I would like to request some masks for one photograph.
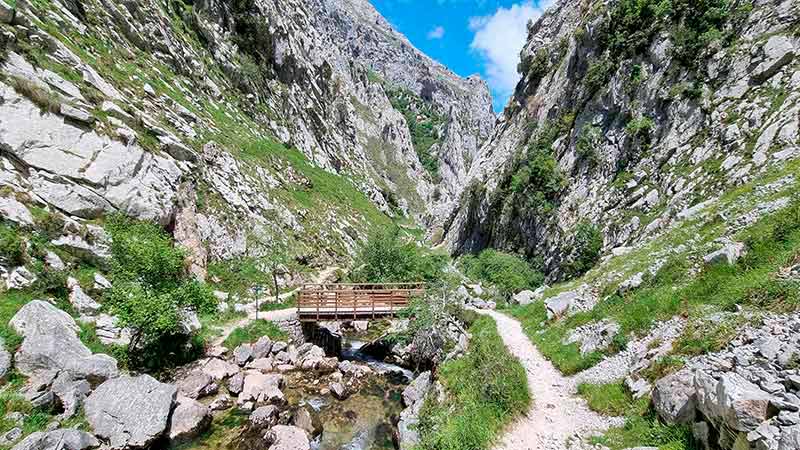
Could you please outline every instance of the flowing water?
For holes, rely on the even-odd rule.
[[[343,342],[342,359],[369,365],[375,373],[365,381],[359,391],[344,400],[336,400],[330,393],[321,394],[326,388],[312,374],[301,374],[289,380],[289,385],[286,390],[287,399],[291,405],[305,407],[311,412],[315,425],[322,428],[322,433],[315,437],[312,443],[312,450],[377,450],[394,448],[393,439],[394,421],[402,409],[402,391],[413,378],[413,373],[400,367],[378,361],[363,354],[358,351],[364,342],[345,338]]]

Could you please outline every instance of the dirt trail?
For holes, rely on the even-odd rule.
[[[519,322],[503,314],[493,311],[481,310],[477,313],[491,316],[496,321],[498,331],[504,343],[511,353],[520,360],[526,370],[529,388],[533,399],[532,405],[528,412],[510,427],[500,442],[495,446],[495,450],[559,450],[573,448],[581,448],[579,437],[593,434],[619,424],[621,419],[604,417],[590,410],[585,401],[576,395],[576,385],[573,379],[564,376],[547,360],[540,353],[525,335]],[[575,442],[575,446],[569,447],[568,442]]]
[[[245,326],[256,319],[257,314],[259,319],[277,322],[290,320],[296,317],[297,308],[288,308],[280,310],[268,311],[255,311],[255,301],[248,310],[247,316],[235,322],[230,323],[221,328],[220,336],[213,340],[212,346],[220,346],[235,329]],[[341,269],[339,267],[331,266],[324,269],[318,273],[311,283],[316,284],[325,282],[337,271]],[[293,290],[279,295],[279,300],[283,301],[289,298],[298,292],[299,288]],[[260,299],[259,304],[272,301],[272,297]]]

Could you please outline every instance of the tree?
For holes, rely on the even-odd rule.
[[[106,298],[110,311],[118,317],[120,326],[129,328],[132,333],[128,351],[132,363],[156,370],[167,364],[180,364],[182,360],[176,353],[186,354],[186,342],[194,337],[183,326],[187,313],[209,313],[214,311],[216,302],[209,288],[189,275],[184,268],[184,251],[174,245],[169,235],[155,223],[137,222],[121,216],[114,216],[109,221],[107,228],[112,236],[112,275],[113,285]]]
[[[431,281],[440,279],[447,260],[446,256],[433,253],[428,253],[419,248],[414,242],[408,242],[403,239],[400,228],[395,227],[391,229],[379,231],[370,236],[367,242],[360,250],[356,259],[356,268],[351,275],[352,281],[373,283]]]
[[[278,239],[272,239],[268,241],[265,236],[254,234],[250,238],[263,254],[255,258],[261,268],[270,274],[273,287],[273,291],[276,303],[280,301],[278,277],[291,271],[293,259],[285,242]],[[256,307],[258,310],[258,303]]]

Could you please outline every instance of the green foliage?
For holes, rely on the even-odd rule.
[[[630,137],[637,138],[644,140],[648,140],[650,138],[650,134],[655,127],[655,122],[650,118],[645,116],[642,116],[631,119],[625,127],[626,132]]]
[[[624,416],[632,414],[640,415],[646,412],[649,405],[649,398],[643,398],[635,401],[629,392],[622,382],[616,382],[607,384],[597,384],[581,383],[578,387],[578,394],[587,400],[589,406],[592,410],[607,416]]]
[[[413,242],[406,242],[399,228],[394,227],[387,230],[381,230],[371,235],[366,243],[359,251],[355,261],[355,268],[350,276],[353,282],[375,283],[396,282],[415,282],[419,281],[432,282],[441,279],[447,260],[446,255],[429,252],[419,247]]]
[[[14,329],[9,324],[10,321],[20,308],[35,298],[33,293],[13,290],[0,293],[0,337],[4,341],[6,349],[13,353],[22,342],[22,337],[18,335]]]
[[[713,320],[707,319],[702,319],[690,322],[674,345],[674,351],[679,354],[692,356],[721,351],[740,331],[747,321],[747,320],[736,313]]]
[[[566,184],[566,179],[559,169],[558,164],[553,155],[552,145],[558,137],[568,130],[569,125],[563,121],[554,121],[545,125],[536,136],[529,146],[526,155],[515,160],[508,183],[508,187],[512,193],[519,195],[520,201],[518,207],[544,213],[552,211],[554,202]]]
[[[204,313],[214,311],[215,301],[208,286],[188,277],[184,269],[184,253],[173,245],[171,238],[155,224],[135,221],[119,216],[114,216],[109,220],[108,227],[112,237],[112,263],[113,285],[106,297],[106,301],[112,312],[119,317],[121,326],[132,328],[132,337],[129,351],[131,364],[152,370],[158,370],[166,365],[177,364],[197,353],[202,344],[182,331],[182,322],[186,310]]]
[[[581,222],[576,227],[573,233],[574,235],[571,246],[568,252],[568,258],[562,265],[562,269],[566,278],[571,278],[579,276],[585,273],[593,267],[599,259],[603,243],[603,236],[599,229],[593,224],[589,222]]]
[[[440,367],[440,379],[449,394],[445,404],[437,404],[430,396],[426,401],[420,414],[419,430],[421,439],[420,448],[428,450],[476,450],[488,448],[507,424],[526,410],[531,400],[527,385],[526,373],[520,362],[508,352],[496,330],[496,326],[491,318],[481,317],[474,322],[469,330],[472,336],[469,349],[464,357],[449,362]]]
[[[446,118],[440,114],[428,103],[414,93],[404,88],[386,86],[386,92],[393,107],[404,115],[411,134],[412,142],[420,162],[425,169],[429,172],[434,179],[438,179],[439,161],[437,156],[431,152],[432,145],[442,142],[437,129],[446,122]]]
[[[254,342],[264,335],[273,340],[286,341],[289,336],[274,323],[261,319],[250,323],[246,326],[237,328],[230,333],[223,343],[223,346],[229,349],[233,349],[244,343],[249,343]]]
[[[8,265],[15,266],[23,265],[25,262],[25,243],[18,229],[12,226],[4,224],[0,224],[0,259]]]
[[[509,297],[525,289],[533,290],[540,286],[544,280],[542,273],[521,257],[491,249],[486,249],[477,256],[467,255],[461,258],[460,263],[465,275],[471,279],[483,281],[497,287],[503,296]]]
[[[268,274],[259,267],[255,258],[247,256],[212,262],[208,267],[209,278],[218,279],[216,287],[232,295],[238,296],[242,298],[249,296],[251,287],[257,284],[262,283],[268,278]]]

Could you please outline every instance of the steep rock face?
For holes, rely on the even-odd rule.
[[[795,1],[730,2],[723,21],[715,23],[715,38],[700,46],[700,34],[710,30],[681,27],[688,20],[680,14],[703,14],[696,6],[687,6],[664,17],[646,16],[625,23],[615,1],[599,6],[587,2],[559,1],[529,28],[529,39],[521,54],[520,69],[524,75],[495,130],[469,174],[460,205],[447,222],[446,242],[455,253],[476,251],[491,246],[543,258],[550,274],[556,278],[569,260],[576,228],[583,220],[602,232],[605,250],[646,241],[675,222],[691,218],[691,208],[704,201],[706,206],[724,193],[797,156],[799,81],[796,56],[800,43],[794,30],[800,14]]]
[[[194,2],[93,0],[80,3],[17,1],[12,22],[3,23],[0,56],[0,159],[0,182],[37,205],[88,221],[117,212],[176,228],[193,250],[197,275],[203,277],[204,245],[211,260],[252,252],[250,234],[293,242],[303,258],[340,259],[347,256],[375,225],[387,225],[390,217],[404,214],[430,222],[440,206],[451,201],[466,172],[465,159],[470,159],[495,122],[486,85],[475,79],[461,79],[413,48],[366,2],[304,0],[251,0],[233,3],[210,0]],[[411,129],[427,120],[425,114],[435,118],[425,151],[421,153]],[[367,51],[354,47],[353,39],[369,35]],[[180,185],[193,187],[179,194]]]

